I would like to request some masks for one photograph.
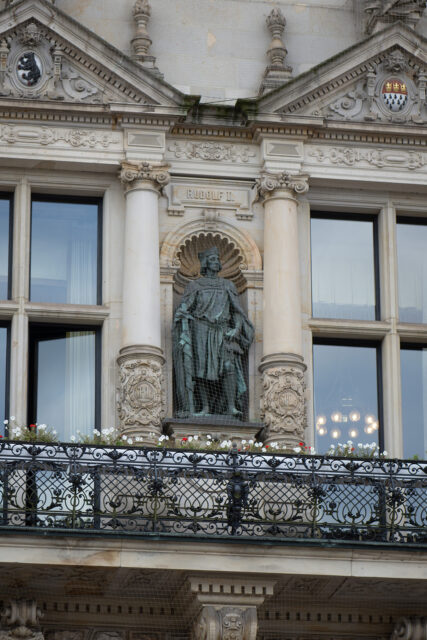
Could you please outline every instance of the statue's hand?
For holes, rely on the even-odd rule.
[[[192,315],[184,309],[178,308],[175,314],[175,321],[183,319],[192,320],[194,319]]]
[[[224,336],[228,339],[232,340],[236,338],[239,332],[238,329],[234,328],[228,329]]]

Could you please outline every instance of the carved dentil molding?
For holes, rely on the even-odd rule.
[[[416,617],[406,618],[406,617],[401,619],[397,622],[390,640],[427,640],[427,617]]]
[[[259,198],[267,198],[272,196],[278,190],[288,190],[294,195],[301,195],[307,192],[309,188],[309,176],[305,174],[292,175],[286,172],[280,173],[264,172],[256,181],[256,186]]]
[[[265,425],[265,438],[266,442],[279,441],[290,447],[296,446],[304,437],[306,422],[305,391],[306,387],[303,368],[293,365],[282,365],[264,369],[262,373],[261,417]]]
[[[218,609],[213,606],[204,606],[194,626],[193,633],[193,640],[256,640],[257,630],[257,616],[255,607],[248,608],[235,606],[225,607]]]
[[[119,176],[124,186],[125,190],[129,191],[136,187],[137,183],[142,181],[150,183],[152,187],[161,192],[164,187],[170,182],[169,165],[157,165],[146,162],[135,164],[125,162],[122,165]]]
[[[162,367],[159,361],[153,358],[132,357],[127,355],[118,358],[120,383],[118,405],[118,411],[122,432],[139,433],[143,436],[152,432],[157,434],[161,433],[161,422],[164,415],[165,399],[163,385],[164,381]]]

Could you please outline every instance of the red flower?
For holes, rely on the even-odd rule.
[[[353,452],[355,450],[354,446],[351,450]]]
[[[0,435],[0,439],[3,438],[3,435]]]
[[[36,428],[36,424],[30,424],[29,427],[30,429],[34,429]]]
[[[299,446],[302,446],[300,447],[304,446],[304,443],[303,442],[299,442]]]
[[[265,448],[269,448],[269,445],[265,445]]]
[[[182,437],[182,442],[188,441],[187,440],[187,439],[185,436],[183,439]]]

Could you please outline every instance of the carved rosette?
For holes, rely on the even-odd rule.
[[[142,437],[146,441],[154,440],[152,434],[161,435],[161,422],[164,415],[165,399],[163,385],[162,365],[157,359],[148,357],[134,357],[127,355],[118,358],[120,385],[119,390],[118,411],[122,433]]]
[[[309,177],[307,174],[302,174],[292,175],[286,172],[279,173],[263,172],[260,177],[255,181],[259,199],[265,199],[274,196],[275,192],[279,190],[287,190],[293,196],[305,194],[308,191],[309,187],[308,181]]]
[[[390,640],[427,640],[427,617],[415,617],[407,618],[405,617],[398,620]]]
[[[160,193],[170,180],[169,165],[157,165],[146,162],[135,164],[125,162],[122,165],[119,177],[126,191],[129,191],[138,187],[138,183],[144,182],[149,183],[151,187],[155,189]]]
[[[194,626],[193,633],[193,640],[256,640],[257,630],[257,618],[256,607],[241,607],[237,606],[223,607],[219,609],[213,606],[204,606]]]
[[[305,365],[298,365],[294,364],[288,365],[273,366],[262,370],[263,380],[262,379],[263,388],[261,400],[261,416],[265,425],[265,442],[277,441],[290,448],[295,447],[304,437],[304,432],[306,424],[305,387],[304,373]]]

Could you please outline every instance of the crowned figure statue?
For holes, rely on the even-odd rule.
[[[185,289],[181,302],[175,313],[173,332],[173,352],[175,387],[176,416],[181,418],[192,416],[227,416],[233,419],[242,419],[244,407],[242,401],[247,390],[244,361],[245,357],[254,337],[254,328],[240,304],[238,292],[232,281],[217,276],[222,268],[218,249],[213,247],[198,254],[200,265],[201,277],[190,282]]]

